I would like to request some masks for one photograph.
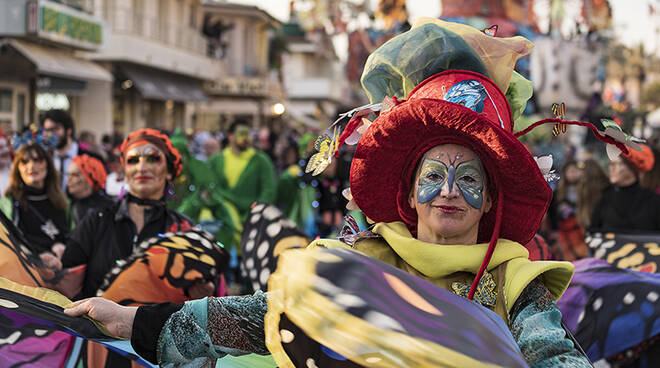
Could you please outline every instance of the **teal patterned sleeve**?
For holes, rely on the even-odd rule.
[[[526,287],[521,295],[515,303],[511,311],[511,331],[526,361],[531,368],[570,367],[591,367],[588,359],[581,354],[567,336],[565,331],[561,325],[561,313],[550,293],[543,283],[536,279]]]
[[[265,346],[264,325],[264,317],[267,310],[266,294],[258,290],[254,295],[222,297],[216,298],[212,297],[186,302],[181,309],[171,315],[165,323],[159,337],[157,345],[157,355],[159,364],[167,366],[171,365],[204,366],[209,362],[229,354],[234,356],[254,353],[263,355],[270,354]]]

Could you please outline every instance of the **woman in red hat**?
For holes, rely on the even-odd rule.
[[[382,261],[491,309],[507,323],[528,365],[536,367],[589,367],[589,362],[577,350],[561,326],[561,315],[555,303],[567,287],[573,273],[573,266],[566,262],[531,262],[523,245],[532,239],[551,200],[552,192],[546,181],[552,174],[543,171],[513,133],[514,116],[520,113],[532,91],[527,80],[512,72],[516,59],[530,51],[531,43],[519,37],[508,39],[493,38],[469,27],[439,21],[435,24],[421,24],[387,42],[369,57],[361,81],[371,101],[381,103],[379,117],[371,123],[358,117],[351,120],[338,141],[318,142],[320,158],[312,158],[309,169],[321,173],[340,143],[352,141],[353,134],[367,128],[359,140],[351,168],[350,182],[353,201],[376,225],[344,241],[318,239],[310,247],[349,248]],[[225,354],[273,353],[278,364],[289,367],[286,360],[280,361],[282,348],[276,333],[267,339],[263,336],[264,313],[266,331],[279,331],[265,309],[281,302],[281,288],[267,295],[257,291],[253,296],[229,299],[218,298],[175,305],[135,309],[120,307],[99,299],[84,301],[66,312],[71,315],[87,314],[101,321],[117,335],[131,338],[136,351],[149,360],[164,363],[185,363],[201,356],[217,358]],[[190,331],[192,325],[201,339],[178,339],[183,330]],[[278,269],[273,276],[296,273],[295,269]],[[603,139],[625,150],[620,141]],[[213,346],[205,346],[199,341],[210,341]],[[157,337],[147,331],[161,330]],[[560,121],[553,118],[537,124]],[[317,366],[312,359],[306,366]],[[232,321],[250,321],[240,325]],[[288,287],[299,287],[294,281]],[[281,340],[294,338],[283,335]]]

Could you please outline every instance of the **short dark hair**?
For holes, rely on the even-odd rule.
[[[249,128],[250,126],[249,122],[245,119],[241,118],[236,118],[233,123],[230,125],[228,133],[230,134],[234,134],[238,126],[245,126]]]
[[[56,123],[61,125],[66,130],[71,130],[71,135],[75,137],[75,131],[74,122],[71,116],[67,111],[59,109],[54,109],[46,111],[42,116],[41,121],[41,126],[43,126],[46,120],[49,119]]]

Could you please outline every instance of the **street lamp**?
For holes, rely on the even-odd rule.
[[[281,103],[278,102],[273,105],[271,109],[273,114],[278,116],[283,115],[286,109],[285,106]]]

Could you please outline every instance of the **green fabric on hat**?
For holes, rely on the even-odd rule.
[[[488,73],[480,58],[474,50],[462,37],[455,33],[434,24],[425,24],[395,37],[385,43],[369,56],[365,65],[361,80],[362,85],[371,103],[377,103],[381,101],[387,96],[395,96],[400,99],[407,98],[408,94],[421,82],[431,76],[444,71],[453,69],[474,71],[488,77]]]
[[[521,129],[517,129],[516,122],[526,108],[527,102],[533,95],[533,86],[532,82],[521,75],[514,70],[512,74],[509,86],[505,94],[505,96],[509,103],[514,121],[514,131],[518,131]]]

